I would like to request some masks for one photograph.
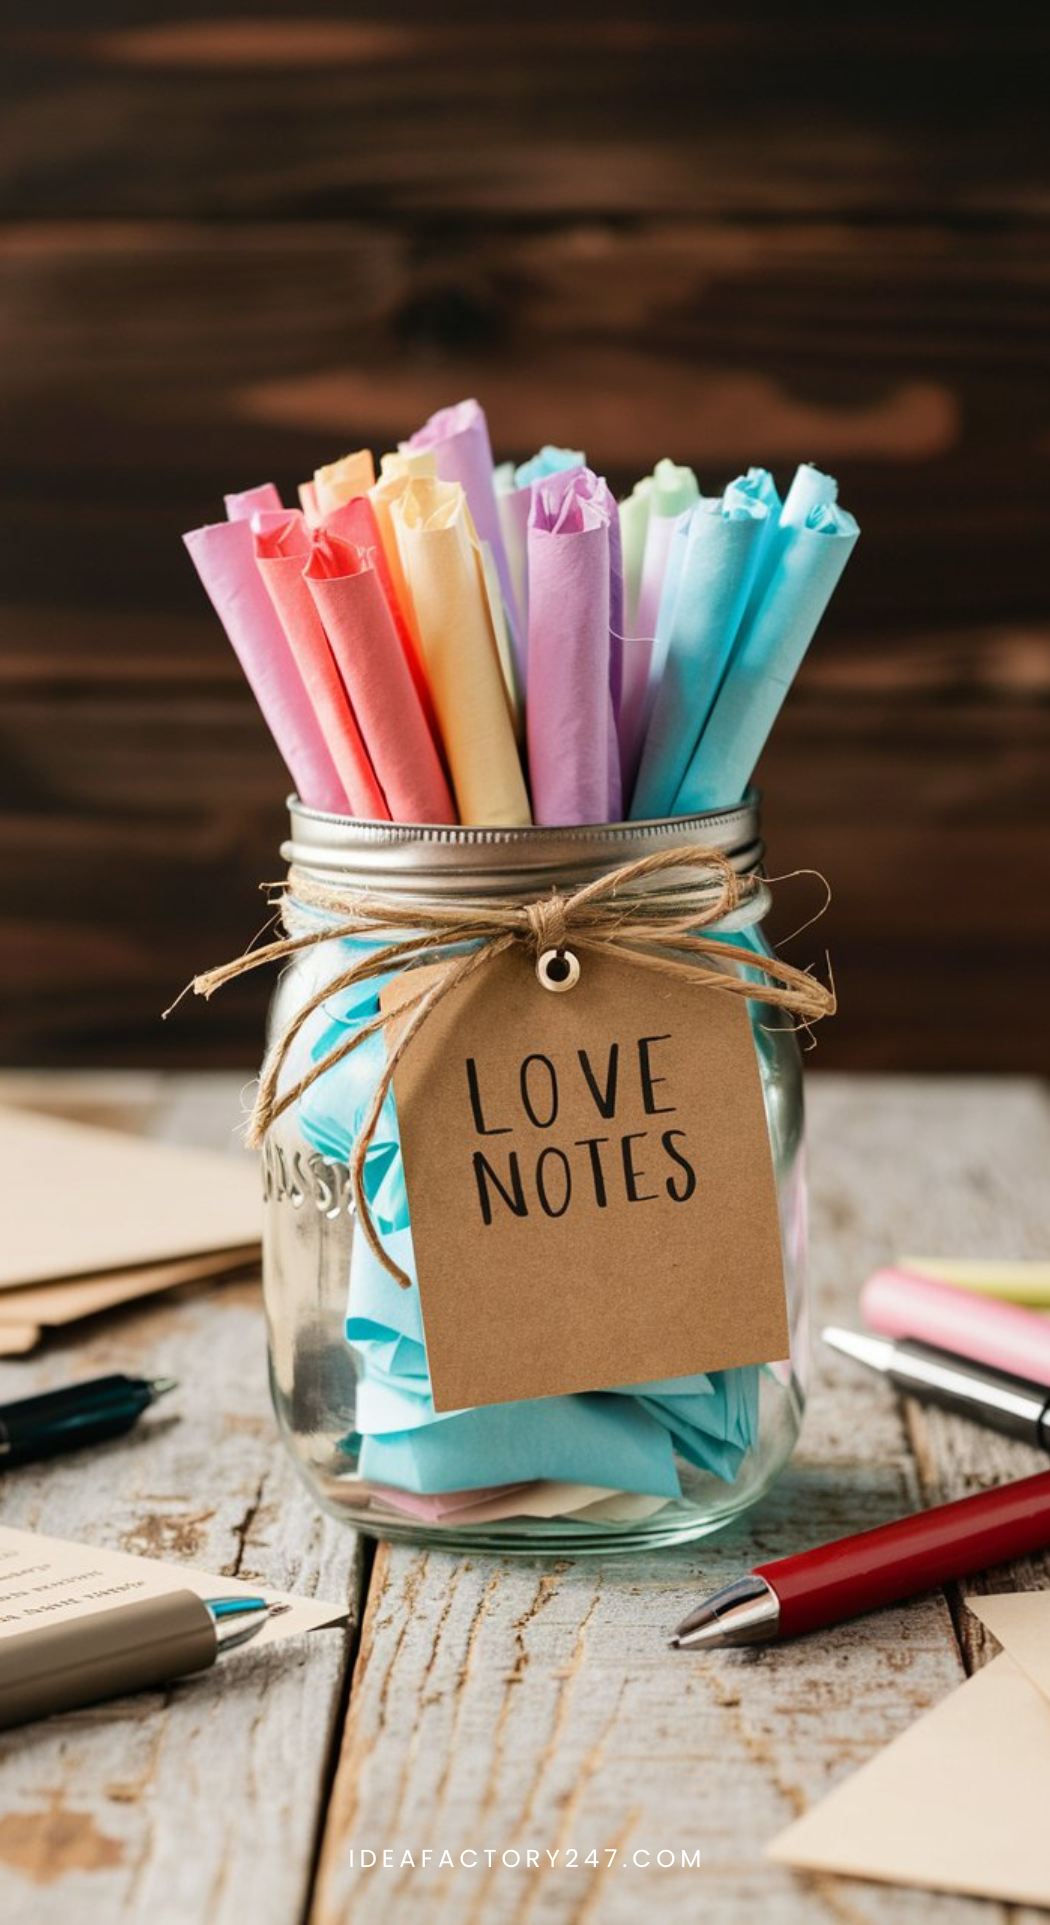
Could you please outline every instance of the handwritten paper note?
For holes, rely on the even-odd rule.
[[[203,1599],[225,1596],[263,1596],[288,1608],[270,1618],[254,1641],[255,1649],[337,1621],[346,1614],[346,1606],[285,1594],[260,1583],[250,1583],[176,1564],[169,1564],[0,1525],[0,1639],[7,1639],[42,1625],[69,1622],[108,1608],[188,1589]]]

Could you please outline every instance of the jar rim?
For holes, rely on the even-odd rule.
[[[667,848],[702,843],[724,855],[739,875],[757,872],[765,849],[760,836],[760,796],[751,789],[735,807],[649,821],[558,827],[491,827],[479,825],[420,825],[366,821],[307,808],[295,795],[288,798],[290,833],[280,849],[285,860],[317,880],[348,883],[400,896],[536,894],[550,889],[579,887],[615,866]],[[675,887],[676,873],[672,868],[661,879],[661,888]]]

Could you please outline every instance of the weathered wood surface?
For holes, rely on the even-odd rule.
[[[32,1925],[146,1920],[187,1925],[293,1924],[306,1902],[315,1839],[359,1616],[360,1548],[355,1538],[314,1511],[276,1437],[265,1379],[265,1341],[257,1286],[180,1293],[138,1313],[109,1315],[53,1344],[33,1363],[0,1367],[0,1400],[71,1379],[121,1368],[177,1377],[178,1422],[161,1406],[127,1439],[3,1479],[0,1516],[9,1525],[74,1537],[335,1600],[347,1598],[351,1626],[217,1667],[192,1684],[99,1707],[0,1736],[0,1915]],[[5,1078],[3,1101],[25,1095],[84,1119],[224,1146],[238,1115],[235,1082],[198,1093],[145,1078],[105,1079],[88,1089],[36,1087]]]
[[[750,461],[813,459],[839,473],[865,534],[762,770],[774,867],[821,866],[837,889],[831,941],[844,1004],[822,1048],[829,1066],[1022,1069],[1050,1057],[1050,1014],[1039,979],[1047,897],[1034,884],[1050,821],[1050,647],[1045,596],[1050,400],[1044,366],[1050,173],[1041,67],[1048,25],[1013,0],[986,26],[865,1],[835,20],[754,3],[717,12],[678,0],[637,8],[616,0],[578,21],[554,6],[505,7],[479,30],[476,7],[391,0],[365,19],[341,0],[313,0],[307,19],[248,0],[195,6],[48,3],[8,7],[0,41],[9,88],[0,197],[0,385],[6,425],[0,767],[9,827],[0,852],[0,890],[12,922],[0,955],[0,1061],[251,1064],[257,1050],[265,985],[255,980],[158,1034],[157,1013],[195,969],[237,951],[259,920],[255,884],[275,874],[284,777],[178,541],[181,530],[219,513],[221,491],[271,476],[286,490],[344,445],[389,444],[438,404],[479,391],[503,454],[570,438],[623,488],[665,451],[694,462],[709,491]],[[1017,993],[995,996],[1005,966]]]
[[[763,1862],[762,1847],[779,1828],[951,1689],[991,1643],[960,1605],[966,1589],[1047,1584],[1047,1557],[780,1650],[693,1658],[670,1655],[664,1638],[698,1592],[757,1560],[1039,1467],[1035,1454],[977,1428],[921,1410],[817,1350],[817,1380],[798,1458],[753,1520],[702,1546],[643,1559],[523,1563],[396,1548],[377,1552],[359,1642],[322,1632],[294,1660],[245,1658],[169,1694],[128,1701],[0,1739],[0,1912],[31,1925],[254,1921],[259,1925],[346,1925],[609,1921],[767,1918],[777,1924],[1007,1925],[1002,1907],[833,1879],[802,1879]],[[355,1600],[364,1578],[353,1535],[319,1519],[283,1462],[266,1408],[260,1309],[250,1290],[204,1292],[104,1322],[32,1362],[0,1368],[0,1397],[83,1370],[130,1365],[180,1374],[192,1419],[67,1462],[6,1481],[3,1518]],[[855,1317],[855,1289],[869,1269],[905,1247],[982,1254],[1046,1254],[1050,1103],[1037,1083],[811,1077],[815,1319]],[[141,1076],[0,1078],[0,1097],[197,1141],[227,1142],[239,1108],[237,1079]],[[360,1850],[479,1852],[477,1868],[360,1869]],[[636,1868],[634,1852],[700,1852],[698,1867]],[[485,1866],[485,1850],[521,1852],[521,1867]],[[1011,1925],[1035,1925],[1037,1914],[1011,1910]]]

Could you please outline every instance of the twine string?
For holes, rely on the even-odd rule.
[[[330,978],[297,1008],[267,1054],[247,1131],[248,1142],[257,1146],[271,1126],[321,1077],[391,1023],[399,1025],[350,1155],[349,1176],[358,1224],[375,1259],[405,1289],[413,1280],[384,1250],[364,1187],[365,1163],[398,1066],[434,1010],[516,944],[523,944],[537,957],[547,950],[613,954],[703,988],[760,1001],[789,1011],[805,1026],[835,1012],[835,991],[806,970],[719,937],[696,933],[719,923],[754,896],[762,884],[754,875],[739,877],[723,853],[697,844],[653,853],[624,864],[568,894],[555,890],[531,900],[475,904],[412,904],[318,882],[294,867],[278,890],[286,935],[194,978],[192,992],[208,999],[223,984],[266,963],[283,962],[323,944],[390,933],[394,938]],[[368,1019],[282,1091],[282,1072],[297,1038],[322,1004],[374,978],[437,962],[420,989],[399,999],[396,1007]],[[667,871],[692,869],[705,880],[687,898],[631,893],[634,885]],[[327,919],[319,925],[303,921],[300,911],[319,911]],[[736,973],[733,964],[753,972],[749,978]],[[402,935],[407,920],[414,933]]]

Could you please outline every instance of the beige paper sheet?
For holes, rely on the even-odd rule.
[[[0,1108],[0,1196],[5,1232],[0,1244],[0,1288],[103,1272],[258,1243],[261,1232],[261,1193],[255,1158],[179,1148],[15,1109]]]
[[[1050,1783],[1050,1591],[976,1599],[971,1607],[1004,1644],[1006,1650],[773,1841],[769,1856],[797,1868],[1050,1907],[1050,1827],[1047,1823],[1047,1788]]]
[[[0,1525],[0,1639],[9,1639],[46,1621],[47,1625],[72,1621],[106,1608],[187,1589],[204,1599],[228,1596],[260,1596],[289,1607],[269,1620],[253,1641],[253,1650],[338,1621],[346,1615],[346,1605],[287,1595],[259,1582],[254,1584],[172,1563],[164,1563]]]
[[[26,1285],[0,1291],[0,1342],[12,1328],[31,1323],[49,1327],[69,1324],[115,1307],[189,1284],[231,1278],[260,1263],[259,1245],[248,1245],[243,1248],[101,1274],[46,1283]]]

